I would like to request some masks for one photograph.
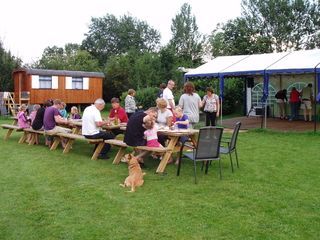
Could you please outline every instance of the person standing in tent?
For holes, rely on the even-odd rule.
[[[280,90],[276,93],[275,98],[277,99],[276,102],[278,103],[280,119],[286,119],[285,108],[287,100],[288,102],[287,95],[287,90],[285,89],[281,89],[283,90]]]
[[[302,101],[301,108],[303,109],[304,115],[304,120],[307,121],[307,113],[309,117],[309,121],[312,121],[312,107],[313,95],[312,84],[310,83],[302,89],[300,94],[301,96]]]
[[[298,114],[300,101],[300,94],[294,86],[291,90],[290,94],[289,103],[290,101],[291,112],[291,116],[289,120],[290,121],[294,120],[298,118]]]

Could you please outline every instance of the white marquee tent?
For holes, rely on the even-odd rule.
[[[314,95],[316,96],[319,91],[320,81],[320,49],[315,49],[311,50],[306,50],[278,53],[260,54],[233,56],[224,56],[218,57],[199,67],[190,71],[184,75],[186,81],[192,78],[206,77],[209,78],[220,78],[220,96],[223,100],[224,84],[224,78],[229,77],[241,77],[246,76],[259,75],[263,77],[263,95],[262,102],[266,102],[268,95],[269,79],[270,75],[277,74],[279,75],[284,74],[295,74],[310,73],[314,74]]]

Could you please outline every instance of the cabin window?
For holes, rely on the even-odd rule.
[[[52,76],[39,76],[39,89],[52,89]]]
[[[72,89],[83,89],[83,78],[81,77],[72,77]]]

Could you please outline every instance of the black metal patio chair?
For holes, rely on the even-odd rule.
[[[221,141],[223,130],[223,128],[219,127],[204,127],[200,129],[196,146],[190,145],[188,143],[184,143],[181,147],[179,156],[177,172],[177,176],[179,176],[183,156],[192,160],[194,165],[194,171],[195,183],[197,183],[196,172],[196,162],[201,162],[206,165],[205,174],[209,173],[208,172],[209,162],[214,161],[219,161],[219,165],[220,179],[222,178],[221,168],[220,155],[220,149]],[[188,152],[183,152],[183,148],[186,146],[193,150]]]
[[[229,154],[230,161],[232,170],[232,172],[234,172],[232,156],[232,153],[235,152],[236,160],[237,167],[239,168],[238,156],[237,151],[237,140],[240,128],[241,128],[241,122],[237,122],[235,125],[232,136],[229,138],[222,137],[221,143],[225,143],[223,144],[227,146],[220,146],[220,153],[223,154]]]

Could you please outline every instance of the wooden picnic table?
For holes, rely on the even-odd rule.
[[[178,141],[181,136],[189,136],[194,144],[196,144],[197,140],[197,135],[199,131],[200,130],[192,129],[179,129],[175,130],[158,130],[158,134],[165,135],[169,137],[169,142],[167,147],[166,147],[168,150],[164,155],[162,159],[159,164],[159,165],[156,171],[158,173],[163,173],[168,162],[171,157],[175,147]]]
[[[70,125],[73,126],[72,133],[76,134],[80,134],[82,127],[82,120],[70,120]],[[125,131],[126,125],[126,123],[121,123],[116,125],[112,124],[111,124],[107,126],[103,126],[102,129],[109,131],[110,131],[114,129],[120,129]]]

